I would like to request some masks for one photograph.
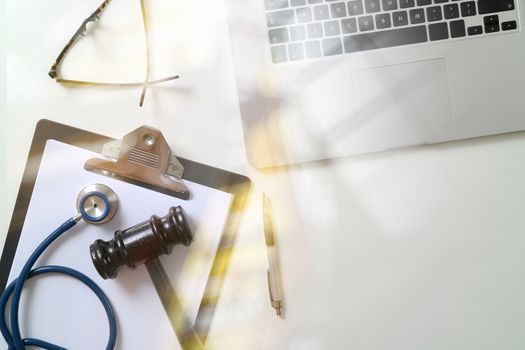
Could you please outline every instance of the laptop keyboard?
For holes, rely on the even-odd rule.
[[[434,42],[494,35],[518,30],[518,12],[516,8],[516,0],[357,0],[348,1],[326,0],[265,0],[269,44],[273,63],[279,63],[346,54],[355,52],[429,42]]]

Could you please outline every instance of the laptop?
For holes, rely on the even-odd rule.
[[[227,0],[229,28],[238,93],[248,159],[254,167],[263,168],[418,145],[510,132],[525,129],[525,35],[523,31],[525,0]]]

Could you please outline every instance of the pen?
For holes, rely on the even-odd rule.
[[[269,268],[267,271],[268,285],[271,305],[275,310],[277,315],[281,317],[283,306],[281,284],[279,269],[277,249],[274,229],[271,214],[271,208],[269,200],[267,196],[263,193],[263,215],[265,239],[266,243],[269,262]]]

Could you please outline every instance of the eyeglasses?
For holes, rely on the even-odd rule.
[[[58,83],[86,86],[111,87],[142,87],[139,106],[143,106],[146,91],[149,86],[173,80],[178,79],[178,75],[171,76],[161,79],[155,80],[151,80],[151,64],[149,26],[149,21],[144,0],[140,0],[142,16],[144,27],[146,46],[146,77],[144,82],[128,82],[124,83],[98,82],[67,79],[62,78],[59,73],[61,63],[74,44],[83,37],[87,35],[87,28],[89,23],[94,23],[98,21],[102,13],[107,7],[111,0],[104,0],[100,6],[88,17],[84,20],[80,26],[64,47],[54,62],[48,74],[53,79]]]

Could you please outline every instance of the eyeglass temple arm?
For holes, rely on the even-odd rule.
[[[151,48],[149,33],[149,20],[144,0],[140,0],[144,28],[144,32],[146,44],[146,74],[145,83],[143,86],[139,103],[139,106],[142,107],[143,105],[146,92],[151,75],[151,59],[150,46]]]
[[[99,20],[101,14],[107,6],[111,0],[104,0],[102,4],[88,17],[84,20],[80,26],[64,47],[54,62],[48,73],[49,76],[53,79],[57,78],[58,74],[58,70],[61,63],[63,59],[67,53],[76,41],[81,37],[85,36],[87,32],[87,25],[91,22],[95,22]]]

